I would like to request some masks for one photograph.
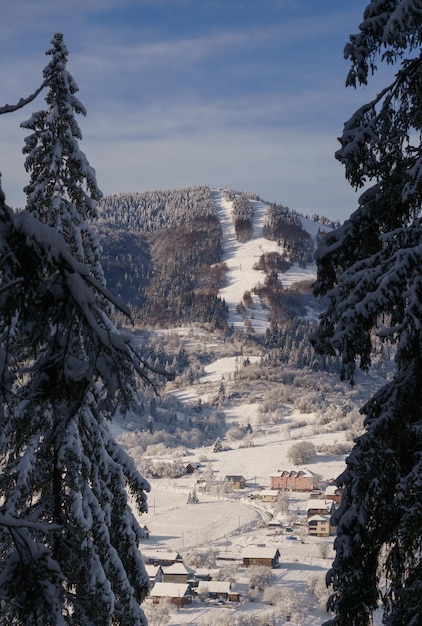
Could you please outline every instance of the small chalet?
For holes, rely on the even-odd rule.
[[[318,515],[311,516],[308,520],[308,534],[311,536],[326,537],[331,536],[336,534],[336,528],[330,524],[330,516],[326,515],[316,514]]]
[[[149,578],[151,587],[152,586],[158,582],[162,582],[163,578],[163,572],[162,567],[158,565],[146,564],[144,566],[147,574]]]
[[[159,604],[161,599],[167,599],[172,603],[179,607],[184,607],[192,602],[193,593],[188,584],[159,582],[155,584],[150,594],[154,604]]]
[[[151,564],[155,565],[168,566],[172,565],[177,562],[183,563],[183,558],[179,553],[175,552],[167,552],[155,551],[147,554],[143,554],[144,558],[146,564]]]
[[[279,494],[279,490],[275,489],[268,489],[266,490],[262,490],[260,493],[260,498],[262,502],[273,502],[273,503],[277,501]]]
[[[216,599],[222,599],[234,602],[240,602],[240,594],[232,589],[232,583],[229,581],[216,581],[212,580],[210,581],[200,581],[198,585],[197,591],[198,595],[203,594],[207,594],[209,598]]]
[[[226,475],[225,480],[232,483],[235,490],[236,489],[244,489],[246,485],[246,481],[244,477],[243,476],[235,475]]]
[[[201,465],[201,463],[199,462],[191,462],[187,464],[185,468],[187,474],[192,474],[197,470],[198,470]]]
[[[188,567],[181,562],[176,562],[171,565],[167,567],[163,567],[163,582],[174,583],[186,583],[194,578],[194,571],[192,568]]]
[[[334,502],[323,499],[317,499],[313,498],[308,501],[306,509],[308,521],[311,516],[318,515],[326,515],[330,516],[333,512],[335,508]]]
[[[148,540],[150,536],[150,531],[146,525],[144,525],[142,529],[143,531],[143,535],[142,539],[144,539]]]
[[[281,521],[276,519],[272,519],[267,523],[267,527],[272,530],[275,531],[275,534],[280,533],[283,527],[283,525]]]
[[[306,469],[301,470],[278,470],[277,475],[270,476],[271,485],[271,489],[278,489],[296,491],[312,491],[314,487],[315,474]]]
[[[196,581],[208,581],[212,580],[212,576],[210,570],[206,568],[196,568],[194,576]]]
[[[244,566],[248,567],[252,565],[260,565],[275,568],[279,566],[280,551],[276,548],[255,546],[251,546],[244,549],[242,556]]]
[[[341,488],[336,486],[337,485],[328,485],[325,490],[325,496],[326,500],[330,500],[334,501],[334,502],[337,507],[340,505],[342,497],[342,490]]]

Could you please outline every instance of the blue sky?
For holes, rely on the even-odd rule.
[[[280,203],[305,214],[318,213],[343,220],[357,207],[357,195],[345,180],[343,167],[333,158],[345,120],[372,95],[369,88],[354,90],[344,86],[348,66],[342,51],[350,33],[356,33],[367,1],[355,0],[153,0],[13,0],[3,7],[0,28],[0,106],[31,94],[42,81],[42,71],[49,60],[45,53],[55,32],[62,32],[69,51],[68,68],[79,86],[78,96],[87,109],[87,118],[77,117],[84,137],[79,145],[96,171],[99,186],[105,194],[172,188],[203,184],[254,192],[266,201]],[[22,149],[27,132],[18,125],[46,105],[43,93],[33,103],[15,113],[0,116],[2,185],[10,205],[24,206],[23,186],[28,182]]]

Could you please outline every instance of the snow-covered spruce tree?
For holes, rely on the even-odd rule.
[[[140,512],[145,511],[148,483],[141,477],[131,460],[116,443],[109,430],[108,419],[125,403],[136,401],[136,374],[145,379],[149,370],[128,339],[117,332],[107,316],[109,305],[119,306],[103,286],[101,272],[91,265],[89,251],[83,264],[71,254],[72,240],[25,211],[15,214],[6,206],[0,189],[0,581],[0,622],[6,626],[139,626],[146,623],[140,605],[148,590],[148,581],[137,545],[143,534],[129,502],[130,494]],[[0,114],[15,110],[36,97],[40,89],[17,105],[0,107]]]
[[[116,303],[86,266],[75,260],[60,235],[25,211],[15,214],[0,199],[1,251],[0,280],[0,393],[1,397],[0,448],[1,469],[0,476],[0,622],[5,625],[40,626],[137,626],[146,623],[140,605],[148,591],[148,582],[138,545],[143,533],[129,504],[128,495],[132,493],[139,511],[145,511],[148,483],[140,476],[131,460],[116,443],[109,430],[108,419],[122,402],[131,402],[135,396],[135,371],[143,378],[148,372],[127,338],[117,333],[104,312],[105,301]]]
[[[357,439],[337,484],[345,486],[343,501],[333,520],[338,527],[335,543],[336,557],[326,579],[333,589],[327,608],[336,615],[327,624],[339,626],[365,626],[372,623],[372,616],[381,599],[385,624],[389,626],[408,626],[422,623],[422,347],[422,228],[421,213],[422,191],[422,59],[420,47],[422,38],[422,4],[412,0],[374,0],[367,5],[358,35],[351,36],[344,55],[352,62],[346,85],[366,84],[380,61],[395,67],[391,82],[370,102],[359,109],[345,125],[337,157],[345,166],[347,178],[356,189],[368,185],[359,200],[359,207],[343,225],[325,237],[317,252],[318,275],[314,292],[327,297],[328,304],[312,343],[321,352],[342,354],[342,377],[353,381],[356,362],[363,371],[370,367],[373,332],[396,347],[395,372],[392,380],[376,392],[361,410],[365,417],[365,433]]]
[[[86,110],[76,95],[79,89],[71,74],[67,70],[68,52],[61,33],[56,33],[52,41],[52,48],[45,53],[52,58],[42,73],[49,88],[46,97],[47,108],[35,113],[26,121],[21,123],[21,127],[34,131],[25,139],[24,154],[26,154],[25,167],[30,174],[30,182],[24,189],[27,196],[26,209],[43,222],[55,228],[62,234],[74,256],[89,267],[97,278],[102,278],[102,270],[99,261],[101,249],[96,233],[89,225],[88,220],[98,217],[95,202],[101,198],[102,194],[97,185],[95,172],[79,147],[78,140],[82,140],[82,134],[74,114],[86,115]]]

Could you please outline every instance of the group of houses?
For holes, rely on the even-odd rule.
[[[149,577],[151,590],[150,595],[154,604],[158,604],[163,599],[167,600],[179,607],[183,607],[192,603],[195,597],[215,599],[220,599],[230,602],[240,602],[240,594],[232,582],[213,580],[209,572],[201,570],[196,571],[184,564],[182,556],[177,552],[154,551],[144,555],[146,571]],[[275,568],[279,566],[280,553],[278,548],[270,548],[263,546],[251,546],[244,549],[242,556],[242,565],[246,567],[257,565],[271,568]]]
[[[277,474],[270,476],[270,480],[271,488],[260,491],[260,498],[262,502],[277,502],[281,491],[309,492],[310,496],[306,508],[308,531],[309,536],[327,537],[335,534],[335,528],[331,523],[331,516],[334,511],[341,503],[342,490],[335,485],[328,485],[324,492],[315,489],[315,475],[310,471],[306,469],[289,469],[285,470],[278,470]]]

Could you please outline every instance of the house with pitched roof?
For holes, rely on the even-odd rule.
[[[160,583],[156,583],[150,593],[154,604],[159,604],[161,599],[166,599],[180,608],[192,603],[193,593],[188,584],[161,582]]]
[[[186,583],[194,578],[194,570],[181,562],[176,562],[171,565],[163,568],[163,582],[182,583]]]
[[[330,516],[326,515],[318,514],[312,516],[307,520],[308,526],[308,533],[310,536],[327,537],[331,536],[336,534],[336,528],[330,524]]]
[[[208,597],[215,599],[222,599],[235,602],[240,602],[240,596],[239,592],[233,590],[233,584],[229,581],[216,581],[212,580],[210,581],[200,581],[198,585],[197,591],[198,595],[208,595]]]
[[[296,491],[313,491],[315,479],[315,474],[306,469],[297,470],[293,469],[286,469],[284,470],[277,470],[277,474],[270,476],[270,489],[276,489]]]
[[[275,568],[279,566],[280,553],[278,548],[271,547],[249,546],[243,550],[242,557],[243,564],[246,568],[252,565],[260,565]]]

